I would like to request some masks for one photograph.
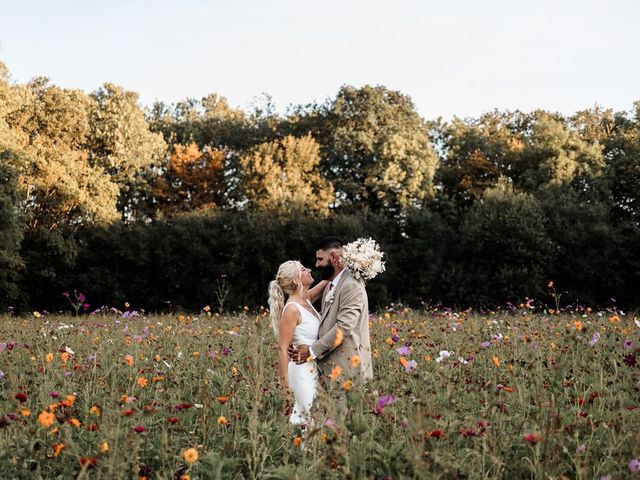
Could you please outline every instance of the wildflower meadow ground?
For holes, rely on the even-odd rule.
[[[343,423],[325,393],[320,394],[315,420],[305,432],[289,425],[282,411],[282,397],[277,384],[275,344],[266,310],[218,316],[205,309],[199,314],[147,315],[134,311],[108,310],[71,316],[35,314],[27,318],[11,316],[0,317],[0,466],[3,478],[110,478],[184,479],[207,478],[574,478],[621,479],[640,475],[640,319],[615,309],[597,311],[581,308],[560,313],[535,312],[528,303],[507,311],[482,312],[435,309],[416,311],[396,305],[370,318],[375,377],[366,387],[356,387],[336,372],[329,388],[346,390],[350,411]]]

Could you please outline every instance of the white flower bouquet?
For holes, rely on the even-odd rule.
[[[343,246],[342,261],[356,279],[363,281],[371,280],[381,273],[385,271],[385,267],[384,252],[380,251],[380,248],[377,242],[371,238],[360,238],[352,242]]]

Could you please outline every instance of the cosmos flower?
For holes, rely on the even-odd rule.
[[[185,450],[184,449],[183,456],[182,454],[184,460],[188,463],[193,463],[197,461],[199,457],[198,451],[194,448],[189,448]]]

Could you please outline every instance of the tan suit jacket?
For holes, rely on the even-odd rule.
[[[334,289],[333,297],[330,302],[326,302],[329,285],[325,289],[322,296],[321,320],[319,331],[319,338],[311,347],[316,359],[319,368],[324,376],[330,375],[334,367],[339,366],[342,370],[341,378],[349,378],[361,384],[373,377],[368,317],[368,299],[364,284],[353,277],[348,270],[343,273]],[[338,342],[340,335],[338,329],[342,330],[342,343]]]

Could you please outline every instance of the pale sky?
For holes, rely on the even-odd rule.
[[[496,108],[528,111],[539,108],[568,114],[597,105],[616,110],[631,110],[633,102],[640,99],[640,0],[397,0],[393,1],[217,0],[109,0],[0,0],[0,60],[7,65],[14,81],[25,82],[35,76],[48,76],[55,85],[93,91],[108,80],[138,93],[144,106],[158,99],[169,103],[190,97],[196,99],[215,92],[226,97],[232,106],[248,109],[255,97],[267,92],[282,113],[289,104],[304,104],[334,97],[341,85],[382,85],[409,95],[424,119],[476,116]]]

